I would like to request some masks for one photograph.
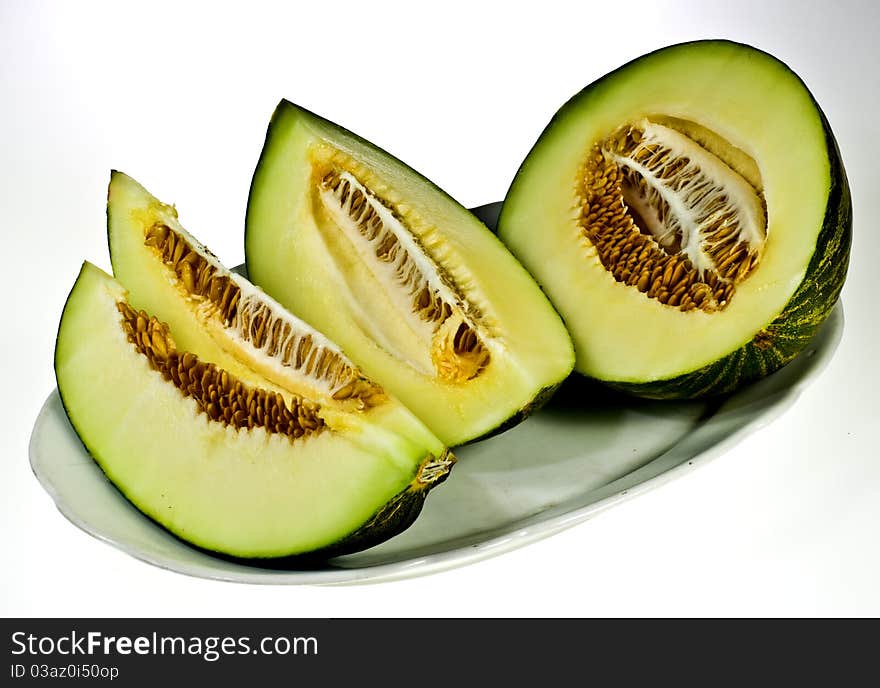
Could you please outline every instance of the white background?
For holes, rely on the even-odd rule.
[[[3,244],[2,393],[0,424],[0,613],[7,616],[306,616],[879,615],[880,606],[880,457],[877,448],[877,289],[880,207],[877,129],[880,12],[874,2],[647,2],[505,3],[503,12],[473,2],[415,3],[350,2],[200,4],[172,3],[0,2],[0,212]],[[633,57],[672,42],[720,36],[751,43],[780,57],[802,76],[825,111],[840,143],[854,198],[854,251],[843,298],[847,320],[843,340],[832,363],[786,415],[720,458],[680,479],[547,540],[475,565],[408,581],[349,587],[253,587],[193,579],[147,566],[82,533],[59,514],[30,471],[26,447],[35,416],[54,384],[52,357],[57,319],[83,258],[109,269],[104,228],[105,191],[111,167],[127,171],[162,199],[178,204],[183,223],[230,266],[243,260],[242,228],[249,182],[273,107],[284,96],[356,131],[410,163],[467,206],[502,199],[516,168],[556,108],[584,85]]]

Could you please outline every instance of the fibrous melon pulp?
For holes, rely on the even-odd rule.
[[[574,361],[572,344],[562,322],[531,277],[489,230],[473,215],[399,160],[347,131],[284,100],[274,113],[252,185],[247,212],[246,255],[248,275],[269,293],[339,343],[349,356],[402,400],[447,444],[456,445],[508,426],[531,411],[571,371]]]
[[[846,274],[851,236],[851,203],[842,161],[828,123],[802,81],[780,61],[754,48],[725,41],[702,41],[663,49],[631,62],[584,89],[559,110],[524,161],[506,197],[499,221],[499,235],[541,284],[567,324],[575,343],[578,371],[635,394],[653,397],[692,397],[728,391],[782,367],[803,348],[835,305]]]
[[[159,202],[129,177],[115,172],[110,185],[108,212],[111,255],[118,282],[90,264],[85,264],[64,308],[56,349],[56,377],[66,412],[84,444],[113,483],[139,509],[179,537],[202,548],[237,557],[263,559],[321,553],[325,556],[368,547],[399,532],[414,521],[429,489],[445,478],[455,460],[442,443],[383,387],[363,374],[331,341],[288,312],[240,276],[229,272],[181,227],[173,208]]]

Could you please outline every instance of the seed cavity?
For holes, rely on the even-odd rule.
[[[205,413],[210,420],[242,430],[260,427],[271,433],[287,436],[291,441],[320,433],[326,426],[319,414],[320,406],[293,394],[288,403],[280,393],[248,385],[214,364],[201,361],[191,352],[178,353],[167,326],[145,312],[136,310],[123,300],[116,304],[121,316],[121,326],[136,350],[147,358],[151,367],[176,386],[184,395],[194,399],[200,412]]]
[[[737,285],[748,277],[761,260],[766,238],[766,208],[762,193],[717,156],[680,131],[646,120],[623,126],[592,148],[584,164],[579,189],[581,211],[579,224],[584,237],[595,247],[600,261],[618,282],[631,286],[666,305],[685,311],[697,308],[709,313],[725,308],[732,299]]]
[[[435,375],[447,382],[462,383],[477,377],[488,365],[491,357],[478,324],[480,312],[460,296],[444,272],[430,256],[406,224],[405,215],[374,193],[351,172],[334,167],[320,175],[317,192],[321,202],[338,230],[347,237],[409,326],[430,353],[431,370],[398,352],[391,352],[425,374]]]
[[[331,349],[314,335],[297,328],[294,323],[277,315],[267,303],[256,292],[241,299],[234,318],[230,324],[242,339],[269,357],[323,384],[333,399],[340,401],[356,400],[361,408],[369,408],[380,404],[388,398],[381,387],[367,378],[340,353]]]
[[[300,372],[338,401],[351,400],[357,408],[366,409],[382,404],[388,398],[381,387],[367,378],[339,352],[329,348],[329,342],[306,329],[300,321],[282,315],[268,303],[264,293],[236,282],[236,277],[215,263],[215,258],[203,247],[196,249],[187,237],[162,223],[157,223],[146,229],[144,245],[154,248],[164,264],[172,269],[187,297],[197,303],[197,311],[209,318],[216,318],[243,341],[282,366]]]
[[[162,223],[156,223],[145,231],[145,245],[154,248],[160,256],[164,264],[173,270],[188,295],[212,304],[224,324],[230,324],[235,318],[238,302],[241,296],[240,290],[230,276],[213,264],[209,258],[197,251],[183,235]]]

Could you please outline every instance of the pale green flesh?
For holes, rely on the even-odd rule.
[[[335,543],[365,523],[376,511],[410,484],[426,454],[425,448],[403,441],[388,443],[388,434],[363,423],[342,433],[329,430],[294,441],[261,429],[237,430],[199,414],[196,404],[154,370],[123,334],[116,303],[126,296],[120,284],[87,262],[68,300],[60,326],[56,350],[56,376],[65,408],[82,441],[111,480],[139,509],[183,539],[201,547],[241,557],[272,557],[308,552]],[[442,450],[438,442],[430,450]]]
[[[802,82],[781,63],[762,53],[723,41],[680,46],[659,52],[621,69],[573,98],[559,113],[525,160],[506,198],[499,224],[499,235],[542,285],[573,334],[579,372],[604,380],[630,382],[665,379],[696,370],[739,348],[775,318],[802,281],[823,222],[830,181],[825,135],[819,112]],[[707,127],[752,157],[760,170],[768,216],[767,242],[761,264],[739,286],[726,309],[710,314],[695,310],[683,313],[618,282],[599,264],[594,248],[585,245],[577,223],[579,209],[574,190],[579,168],[591,146],[625,123],[656,115],[680,118]]]
[[[456,445],[489,432],[530,404],[539,392],[562,381],[574,365],[571,341],[561,321],[530,276],[493,235],[466,210],[398,160],[340,128],[290,104],[282,103],[276,111],[252,186],[248,209],[246,253],[249,276],[275,298],[333,339],[371,377],[379,381],[413,411],[447,444]],[[419,344],[417,338],[404,330],[403,314],[386,291],[371,288],[371,266],[343,247],[346,239],[325,220],[316,217],[311,150],[321,147],[342,151],[380,180],[382,199],[403,213],[413,213],[436,230],[415,238],[427,249],[431,260],[442,268],[465,300],[479,308],[492,361],[476,378],[453,384],[425,371],[426,353],[405,356]]]

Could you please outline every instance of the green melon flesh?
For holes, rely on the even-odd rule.
[[[531,411],[571,371],[574,360],[572,345],[563,323],[533,280],[490,231],[463,207],[397,159],[346,130],[284,100],[273,115],[249,196],[245,247],[248,273],[255,283],[335,341],[372,378],[382,383],[420,417],[446,444],[456,445],[511,425]],[[366,247],[322,197],[322,178],[337,173],[349,174],[369,192],[389,225],[397,218],[400,243],[427,273],[439,274],[446,293],[478,333],[489,363],[457,377],[441,375],[443,357],[435,358],[418,320],[412,318],[405,291],[386,276],[373,248]]]
[[[257,427],[242,430],[207,417],[194,400],[156,370],[123,332],[118,304],[129,299],[123,285],[86,262],[70,294],[59,327],[55,357],[58,388],[67,413],[82,442],[112,482],[141,511],[185,541],[211,551],[242,558],[271,558],[319,552],[329,553],[365,547],[395,534],[413,521],[429,488],[444,477],[451,462],[439,441],[424,433],[419,440],[403,437],[362,417],[346,423],[343,411],[330,409],[323,431],[295,439]]]
[[[724,41],[702,41],[659,50],[626,65],[582,90],[559,110],[523,162],[506,197],[499,221],[499,236],[538,280],[563,318],[575,342],[577,371],[641,395],[660,397],[688,397],[727,391],[779,368],[801,350],[833,307],[846,274],[851,230],[851,207],[845,174],[830,128],[807,88],[791,70],[771,56],[750,47]],[[685,122],[684,133],[714,154],[720,154],[744,181],[759,175],[767,213],[766,242],[760,264],[741,282],[725,308],[709,313],[698,309],[682,312],[614,279],[600,262],[580,223],[576,185],[588,151],[620,126],[644,119]]]

